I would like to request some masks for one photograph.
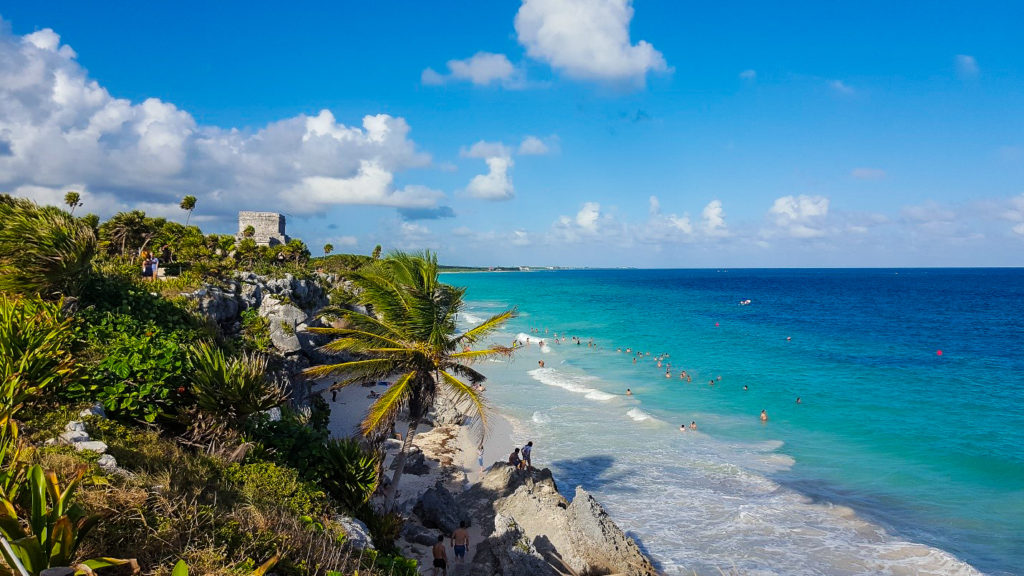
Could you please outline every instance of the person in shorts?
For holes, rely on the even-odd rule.
[[[455,530],[452,536],[453,552],[459,564],[464,562],[469,546],[469,535],[467,530],[465,521],[460,521],[459,528]]]
[[[443,576],[447,576],[447,558],[446,549],[443,543],[444,539],[444,535],[439,535],[437,542],[432,548],[433,562],[433,567],[432,576],[438,576],[439,572]]]

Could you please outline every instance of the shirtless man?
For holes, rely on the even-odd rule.
[[[760,419],[762,422],[766,422],[768,419],[766,412],[766,410],[762,410],[761,414],[760,415]]]
[[[439,534],[437,542],[432,548],[433,562],[433,567],[432,576],[438,576],[439,572],[444,576],[447,576],[447,558],[446,549],[443,543],[444,536]]]
[[[469,548],[469,537],[465,521],[460,521],[459,528],[455,530],[452,536],[453,551],[458,563],[463,564]]]

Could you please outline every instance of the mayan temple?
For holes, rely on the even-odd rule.
[[[236,239],[241,240],[244,236],[244,230],[251,225],[255,231],[253,238],[258,245],[265,246],[273,246],[281,244],[287,244],[289,238],[286,234],[286,219],[284,215],[278,213],[268,212],[240,211],[238,215],[238,221],[239,225]]]

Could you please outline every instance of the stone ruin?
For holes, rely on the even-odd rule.
[[[284,215],[278,213],[266,212],[240,211],[238,215],[239,228],[236,237],[236,241],[241,241],[244,237],[244,230],[249,226],[253,226],[255,233],[252,238],[259,246],[275,246],[281,244],[287,244],[290,239],[286,234],[286,220]]]

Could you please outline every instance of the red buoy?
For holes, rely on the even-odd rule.
[[[938,349],[936,354],[939,356],[941,356],[943,355],[943,351]]]
[[[717,321],[715,324],[715,327],[719,327],[719,323]]]

